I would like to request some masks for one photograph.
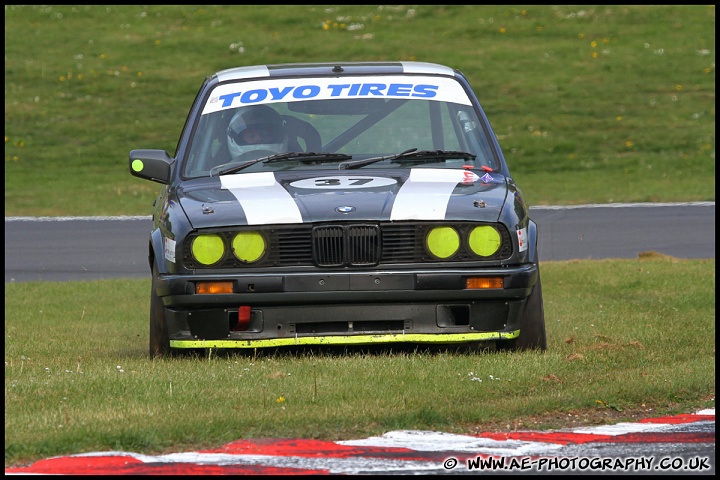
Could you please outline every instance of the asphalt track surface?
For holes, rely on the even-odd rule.
[[[197,475],[230,474],[242,475],[469,474],[628,474],[715,475],[715,410],[711,409],[684,415],[645,419],[640,422],[553,431],[520,431],[459,435],[430,431],[391,431],[379,437],[334,442],[300,439],[242,439],[212,450],[151,456],[129,452],[103,452],[48,458],[23,467],[5,468],[5,474],[140,475]],[[541,260],[633,258],[644,252],[655,252],[679,258],[715,258],[715,202],[676,204],[621,204],[531,208],[531,217],[538,223],[540,234],[539,255]],[[76,218],[46,218],[5,217],[5,282],[90,280],[109,278],[149,278],[147,259],[147,240],[152,224],[150,217]]]
[[[617,258],[637,258],[640,253],[652,251],[679,258],[715,258],[715,202],[694,202],[667,204],[616,204],[563,207],[531,207],[531,216],[539,226],[539,261]],[[147,243],[152,224],[151,217],[5,217],[5,282],[90,280],[117,278],[150,278]]]

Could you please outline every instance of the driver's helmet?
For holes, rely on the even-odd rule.
[[[233,158],[238,157],[252,151],[262,151],[274,153],[281,153],[286,150],[288,137],[285,127],[285,122],[277,111],[270,107],[263,105],[253,105],[240,108],[230,121],[227,132],[229,151]]]

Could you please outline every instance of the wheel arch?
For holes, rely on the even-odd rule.
[[[163,274],[168,272],[165,262],[163,260],[163,241],[160,229],[155,229],[151,234],[148,247],[149,247],[148,260],[150,270],[152,271],[153,265],[156,265],[158,269],[158,273]]]
[[[528,249],[528,261],[537,264],[538,262],[538,228],[537,224],[533,221],[529,219],[527,231],[529,248]]]

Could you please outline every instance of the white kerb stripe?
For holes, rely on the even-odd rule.
[[[457,184],[467,180],[475,181],[479,178],[472,172],[454,169],[412,169],[408,179],[401,187],[394,202],[391,213],[391,220],[444,220],[450,197]]]
[[[370,437],[366,439],[343,441],[336,441],[339,445],[391,448],[406,448],[417,451],[424,451],[428,452],[437,451],[470,452],[506,456],[514,456],[546,454],[561,449],[562,445],[545,442],[533,442],[517,440],[497,440],[486,438],[430,431],[406,431],[392,431],[378,437]]]
[[[255,225],[285,223],[303,223],[302,216],[294,199],[276,180],[272,172],[261,172],[220,176],[222,187],[229,190],[238,200],[244,211],[248,225]]]

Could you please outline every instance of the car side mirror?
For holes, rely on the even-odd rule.
[[[129,155],[129,163],[130,173],[134,176],[164,184],[169,184],[171,165],[176,161],[164,150],[152,150],[132,150]]]

